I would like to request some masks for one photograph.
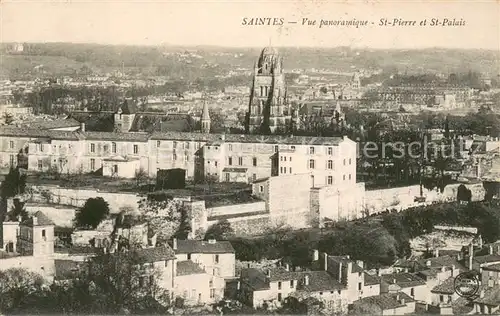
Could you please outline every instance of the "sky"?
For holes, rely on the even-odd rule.
[[[336,1],[303,0],[299,1],[261,0],[246,1],[200,0],[195,1],[149,0],[105,0],[67,1],[55,0],[2,0],[0,6],[0,42],[61,42],[142,45],[207,45],[243,47],[281,46],[333,47],[338,46],[415,49],[428,47],[500,49],[500,2],[495,1],[459,0],[433,1],[421,0],[391,1],[387,0],[365,1],[352,0]],[[349,20],[353,19],[370,21],[367,26],[358,28],[337,26],[319,27],[320,20]],[[418,25],[422,19],[427,19],[428,26],[384,27],[378,26],[379,20],[385,18],[391,21],[395,18],[416,21]],[[265,18],[284,18],[283,26],[242,26],[242,19]],[[431,18],[465,20],[465,26],[429,26]],[[314,26],[301,26],[302,18],[318,21]]]

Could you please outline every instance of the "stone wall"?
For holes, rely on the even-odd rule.
[[[63,204],[78,207],[82,207],[85,203],[87,199],[91,198],[102,197],[109,205],[111,213],[119,213],[120,209],[124,207],[130,207],[136,210],[138,206],[138,201],[142,198],[141,195],[134,193],[120,193],[106,192],[94,189],[80,189],[62,188],[58,186],[48,185],[32,185],[29,199],[31,202]],[[50,201],[46,198],[49,197]]]
[[[268,209],[271,214],[292,213],[309,211],[310,209],[309,195],[310,195],[311,176],[308,172],[307,174],[288,175],[284,176],[272,177],[268,178],[268,187],[266,188],[269,192]]]
[[[67,207],[62,207],[58,205],[46,205],[30,204],[26,204],[26,210],[29,214],[33,214],[39,211],[43,212],[47,217],[53,221],[56,226],[63,227],[72,227],[76,211],[75,208]]]
[[[266,209],[264,200],[259,202],[248,203],[240,204],[236,204],[211,208],[207,208],[208,216],[210,217],[214,216],[233,215],[244,213],[260,212]]]

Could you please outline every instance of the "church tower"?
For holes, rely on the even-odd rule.
[[[211,121],[210,117],[207,103],[205,102],[203,106],[203,109],[201,119],[201,132],[206,134],[210,133],[211,125]]]
[[[248,132],[273,132],[278,128],[286,128],[290,123],[291,117],[290,106],[288,102],[284,76],[282,58],[275,48],[268,47],[263,49],[254,67],[254,74],[250,98],[248,116]]]

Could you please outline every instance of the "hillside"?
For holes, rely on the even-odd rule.
[[[10,77],[34,72],[33,67],[42,64],[46,75],[59,75],[79,73],[85,65],[95,73],[104,73],[125,68],[127,73],[139,73],[147,75],[159,75],[190,79],[200,77],[209,77],[239,68],[251,69],[262,48],[187,47],[167,46],[119,46],[88,44],[56,43],[44,43],[42,44],[25,44],[24,52],[13,55],[8,54],[9,44],[2,44],[0,48],[2,52],[2,74]],[[386,50],[352,49],[344,47],[336,48],[279,48],[285,60],[285,69],[328,69],[338,71],[352,71],[357,68],[395,70],[420,73],[425,72],[439,72],[446,73],[473,70],[496,76],[500,73],[500,53],[492,51],[444,49],[404,50]]]

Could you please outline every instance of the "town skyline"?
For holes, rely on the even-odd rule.
[[[194,2],[159,1],[139,4],[131,1],[111,2],[68,2],[52,1],[23,3],[8,1],[1,5],[1,42],[55,42],[88,43],[111,45],[155,46],[159,45],[182,46],[206,46],[242,48],[271,46],[282,47],[307,47],[320,48],[343,47],[378,49],[412,49],[439,48],[499,50],[499,8],[495,1],[444,3],[433,3],[426,1],[421,3],[384,1],[363,3],[358,1],[336,2],[274,2],[262,1],[257,5],[244,1],[235,3],[206,1],[201,0]],[[376,25],[383,19],[421,20],[434,18],[465,20],[465,26],[429,27],[383,27]],[[370,21],[375,24],[362,27],[304,26],[300,23],[302,18],[317,19]],[[285,22],[280,26],[243,26],[242,19],[261,18],[284,18]]]

